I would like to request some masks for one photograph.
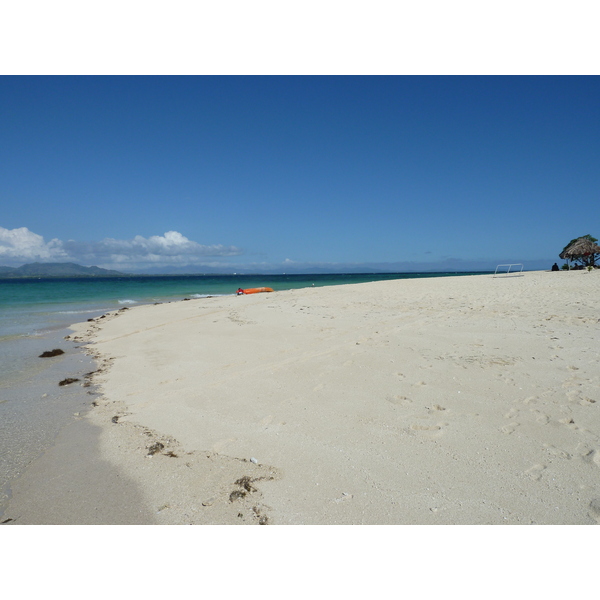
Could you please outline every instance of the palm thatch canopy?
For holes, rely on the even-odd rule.
[[[564,250],[559,256],[562,259],[581,259],[584,257],[594,257],[592,256],[600,252],[600,246],[594,242],[585,237],[582,237],[577,239]]]

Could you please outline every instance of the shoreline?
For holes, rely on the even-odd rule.
[[[597,298],[600,280],[595,273],[526,272],[513,278],[479,275],[377,282],[292,290],[249,297],[219,297],[136,307],[74,326],[71,340],[84,342],[102,370],[93,377],[103,397],[83,419],[81,434],[65,429],[60,442],[17,482],[5,516],[18,522],[114,522],[236,524],[593,524],[600,521],[600,417],[593,390],[598,388]],[[42,502],[44,473],[56,469],[97,433],[98,447],[77,463],[105,470],[104,489],[115,489],[102,499],[71,463],[68,490],[56,490],[54,506],[73,506],[85,487],[89,492],[78,511],[50,517]]]
[[[92,388],[82,388],[86,374],[93,370],[94,362],[73,342],[65,343],[64,336],[70,332],[65,326],[48,331],[43,335],[21,339],[20,353],[15,360],[24,365],[21,372],[9,371],[9,376],[2,386],[2,420],[0,427],[0,523],[12,494],[12,484],[27,471],[30,466],[54,445],[62,429],[89,409],[92,401]],[[65,353],[55,358],[40,358],[39,353],[58,347]],[[75,378],[80,381],[69,385],[59,386],[59,382],[68,378]]]

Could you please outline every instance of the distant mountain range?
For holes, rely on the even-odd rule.
[[[113,277],[128,276],[127,274],[116,271],[104,269],[96,266],[87,267],[72,263],[34,263],[30,264],[26,264],[16,268],[12,267],[0,266],[0,277],[6,278],[21,277]]]
[[[238,275],[261,274],[265,275],[286,274],[329,274],[337,272],[350,273],[380,273],[389,272],[390,270],[375,268],[366,265],[358,266],[345,266],[345,268],[322,268],[315,266],[300,268],[296,268],[292,265],[280,266],[273,268],[266,267],[261,269],[237,267],[228,269],[203,266],[199,267],[191,265],[180,267],[147,268],[142,271],[125,273],[117,271],[104,269],[96,266],[87,267],[72,263],[34,263],[16,267],[0,266],[0,278],[51,277],[121,277],[173,275]]]

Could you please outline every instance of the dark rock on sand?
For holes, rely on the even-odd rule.
[[[43,358],[46,357],[52,357],[64,354],[64,351],[60,349],[52,349],[54,350],[44,352],[40,355],[38,356]]]

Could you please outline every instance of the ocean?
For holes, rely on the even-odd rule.
[[[0,520],[10,498],[10,482],[21,474],[32,461],[51,445],[59,431],[73,418],[89,409],[95,392],[78,384],[59,386],[58,382],[68,377],[81,379],[95,368],[92,360],[81,351],[77,343],[65,340],[69,326],[126,306],[223,295],[235,295],[238,288],[271,287],[274,291],[303,288],[411,278],[465,275],[476,273],[414,273],[396,274],[267,275],[179,276],[136,276],[121,278],[62,278],[0,279]],[[61,348],[66,353],[52,358],[39,358],[41,352]]]

